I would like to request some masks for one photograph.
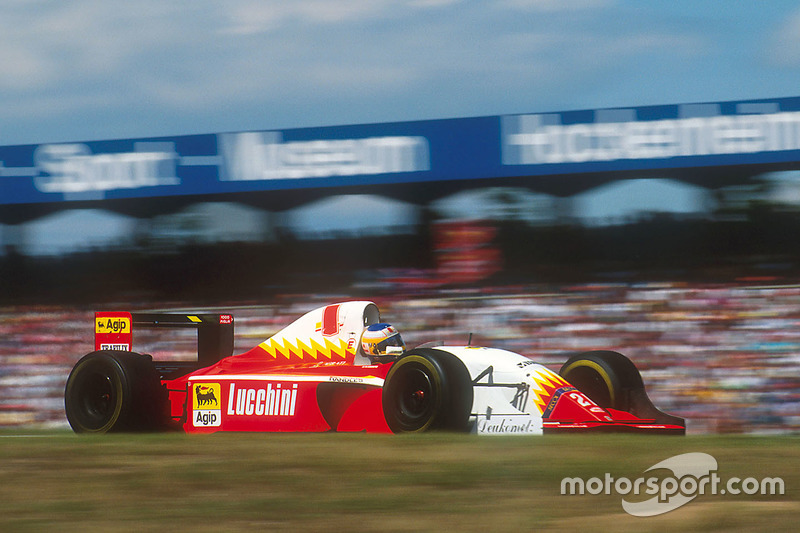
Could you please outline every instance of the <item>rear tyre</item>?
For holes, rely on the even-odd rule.
[[[467,431],[473,396],[468,371],[461,361],[451,354],[440,350],[426,349],[419,349],[411,352],[394,363],[386,378],[382,394],[382,401],[385,418],[391,430],[396,433],[411,432],[421,432],[438,429],[454,431]]]
[[[78,361],[69,376],[65,390],[65,412],[70,425],[76,433],[101,433],[123,431],[150,431],[163,427],[165,419],[166,396],[151,357],[132,352],[102,350],[88,354]]]

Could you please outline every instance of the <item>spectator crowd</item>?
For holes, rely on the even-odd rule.
[[[689,433],[734,433],[783,434],[800,432],[800,285],[713,284],[688,282],[617,284],[539,285],[451,290],[419,289],[412,294],[397,292],[373,298],[381,309],[382,318],[398,327],[409,347],[432,341],[466,344],[492,346],[521,353],[557,371],[570,353],[595,349],[616,350],[630,357],[639,367],[652,400],[662,409],[686,418]],[[93,309],[63,307],[19,307],[0,307],[0,427],[67,427],[63,406],[63,391],[70,369],[81,356],[93,349]],[[236,316],[236,353],[245,351],[314,307],[352,298],[338,294],[318,295],[285,295],[263,305],[228,309]],[[160,329],[157,333],[135,331],[134,348],[165,358],[192,358],[195,348],[193,332]]]

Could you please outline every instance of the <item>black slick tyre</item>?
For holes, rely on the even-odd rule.
[[[582,353],[570,357],[558,373],[601,407],[608,407],[625,411],[629,409],[629,393],[633,390],[644,389],[641,375],[632,361],[620,353],[609,351],[596,351]]]
[[[407,354],[394,363],[386,378],[382,394],[382,401],[385,418],[391,430],[396,433],[421,432],[432,430],[467,431],[473,396],[468,371],[461,361],[451,354],[440,350],[428,349],[418,349]]]
[[[592,351],[575,355],[568,359],[560,369],[559,374],[600,406],[621,410],[629,410],[630,405],[630,392],[636,390],[643,390],[644,386],[639,371],[629,359],[620,353],[611,351]]]
[[[160,383],[160,379],[150,356],[124,351],[101,350],[88,354],[79,360],[70,373],[65,390],[65,410],[69,424],[76,433],[100,433],[124,431],[148,431],[160,429],[164,423],[165,393]]]
[[[622,354],[612,351],[592,351],[575,355],[567,360],[559,371],[560,375],[600,406],[630,413],[640,418],[653,420],[657,424],[665,424],[683,426],[683,430],[675,430],[676,433],[685,434],[685,422],[683,418],[665,413],[655,407],[646,392],[641,374],[632,361]]]

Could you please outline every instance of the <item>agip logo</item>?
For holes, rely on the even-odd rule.
[[[96,328],[95,332],[99,334],[123,334],[131,332],[131,318],[119,316],[115,317],[102,317],[98,316],[96,319]]]
[[[112,350],[131,351],[132,347],[132,315],[127,312],[97,312],[95,315],[95,350]]]
[[[192,388],[193,416],[193,423],[194,427],[217,427],[221,425],[221,386],[217,383],[193,383]]]

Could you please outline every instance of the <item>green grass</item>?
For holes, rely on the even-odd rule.
[[[800,438],[765,438],[734,436],[663,437],[624,435],[517,437],[513,438],[439,434],[389,436],[356,434],[220,434],[201,436],[174,434],[79,436],[64,432],[35,434],[30,437],[7,438],[0,432],[0,531],[250,531],[527,531],[538,529],[571,531],[756,530],[792,530],[800,520]],[[700,496],[682,508],[657,517],[635,518],[622,511],[620,495],[560,495],[562,477],[641,477],[649,466],[676,454],[694,451],[709,453],[718,460],[720,477],[783,477],[787,491],[783,496]]]

